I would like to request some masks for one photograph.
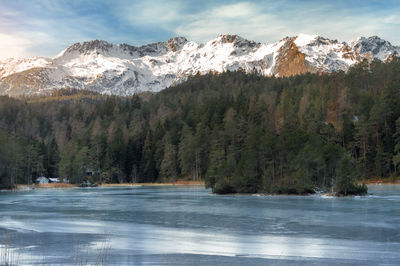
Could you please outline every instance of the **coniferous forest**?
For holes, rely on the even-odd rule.
[[[311,193],[317,189],[337,192],[343,195],[364,193],[367,187],[356,184],[361,179],[388,177],[396,178],[399,174],[400,158],[400,61],[397,57],[388,63],[366,62],[352,67],[347,73],[339,72],[328,74],[308,74],[285,78],[264,77],[257,74],[247,74],[240,71],[191,77],[188,81],[155,94],[145,94],[128,97],[106,96],[84,91],[65,89],[54,91],[52,95],[19,99],[0,96],[0,188],[10,188],[19,183],[30,184],[39,176],[68,178],[72,183],[80,183],[88,179],[92,182],[104,183],[137,182],[164,182],[179,179],[202,180],[217,193]]]

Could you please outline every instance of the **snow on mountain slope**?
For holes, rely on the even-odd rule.
[[[378,60],[385,61],[391,56],[400,54],[400,47],[396,47],[391,45],[391,43],[382,39],[377,36],[367,37],[369,38],[360,37],[350,43],[351,48],[355,51],[361,55],[366,57],[380,59]]]
[[[16,73],[24,71],[28,69],[39,67],[44,67],[50,64],[51,63],[51,59],[40,57],[31,57],[33,58],[24,59],[20,59],[10,58],[3,61],[0,61],[0,78],[3,77]]]
[[[300,34],[294,37],[287,37],[275,43],[269,44],[250,41],[236,35],[225,35],[221,34],[214,39],[204,44],[198,44],[187,40],[183,37],[172,38],[166,42],[153,43],[137,47],[126,44],[120,44],[116,45],[103,41],[96,40],[72,45],[53,58],[34,57],[27,59],[10,59],[0,62],[0,94],[18,95],[47,93],[54,89],[70,87],[80,89],[87,89],[105,94],[130,95],[144,91],[156,92],[174,84],[185,80],[192,75],[213,72],[235,71],[241,69],[247,72],[257,71],[263,75],[287,76],[310,72],[329,72],[341,70],[346,71],[350,66],[359,62],[365,58],[385,60],[400,53],[400,47],[393,46],[388,42],[375,36],[367,38],[361,37],[349,44],[327,39],[316,35],[310,35]]]
[[[320,70],[329,72],[342,70],[346,70],[352,65],[358,62],[357,59],[357,54],[345,43],[341,43],[334,41],[315,35],[311,36],[300,34],[294,41],[298,47],[300,52],[304,53],[306,56],[306,60],[312,65],[316,67]]]

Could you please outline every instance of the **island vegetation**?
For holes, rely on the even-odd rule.
[[[367,192],[366,186],[357,184],[359,179],[397,177],[400,163],[400,60],[396,58],[387,64],[376,61],[362,63],[353,67],[347,72],[307,74],[284,78],[264,77],[257,73],[249,74],[240,71],[191,77],[188,81],[155,94],[144,94],[128,97],[106,96],[87,91],[68,89],[55,90],[52,95],[17,99],[6,96],[0,96],[0,187],[9,189],[19,183],[31,183],[39,176],[68,178],[72,183],[80,183],[88,179],[95,183],[160,182],[174,181],[178,178],[190,180],[205,180],[205,185],[217,193],[264,193],[309,194],[318,190],[331,191],[340,195],[363,194]]]

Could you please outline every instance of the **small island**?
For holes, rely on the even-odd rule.
[[[318,187],[317,184],[308,178],[301,178],[295,177],[290,179],[286,178],[275,183],[270,182],[272,178],[266,178],[263,176],[258,179],[256,178],[250,178],[245,179],[238,175],[235,175],[231,178],[207,175],[206,180],[206,187],[211,188],[214,194],[250,193],[274,194],[295,195],[303,195],[320,194],[322,193],[335,196],[344,196],[367,195],[368,191],[368,188],[365,183],[358,184],[357,170],[352,163],[350,158],[343,158],[340,162],[339,168],[337,171],[335,180],[331,179],[331,185],[329,186]]]

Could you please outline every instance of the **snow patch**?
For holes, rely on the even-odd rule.
[[[309,35],[301,33],[296,37],[295,41],[294,41],[297,46],[302,46],[307,45],[314,41],[319,36],[317,35]]]

